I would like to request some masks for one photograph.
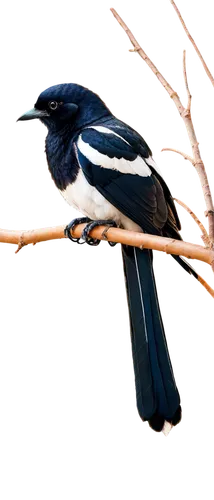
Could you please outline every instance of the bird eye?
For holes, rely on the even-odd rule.
[[[58,103],[55,101],[50,101],[48,104],[49,108],[52,110],[56,110],[58,106]]]

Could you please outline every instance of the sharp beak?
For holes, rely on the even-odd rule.
[[[48,112],[44,110],[39,110],[35,108],[32,109],[24,114],[20,117],[19,117],[17,121],[21,121],[28,120],[45,117],[46,115],[46,117],[50,116]]]

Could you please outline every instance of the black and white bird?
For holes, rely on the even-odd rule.
[[[18,120],[27,120],[38,118],[47,126],[46,151],[48,166],[53,180],[67,202],[84,214],[87,225],[81,237],[88,242],[97,244],[88,236],[93,226],[107,222],[129,230],[141,231],[151,234],[180,239],[179,231],[181,227],[171,194],[152,156],[151,150],[141,136],[129,126],[116,118],[110,111],[100,97],[88,89],[76,84],[61,84],[49,88],[41,93],[33,109],[22,116]],[[130,318],[132,347],[138,411],[142,419],[147,421],[154,430],[161,431],[166,420],[175,426],[181,419],[180,399],[173,373],[166,341],[158,300],[152,262],[152,251],[122,245],[122,252]],[[185,270],[197,277],[195,272],[180,256],[173,256]],[[77,219],[67,226],[66,233],[69,237],[69,229],[77,223]]]

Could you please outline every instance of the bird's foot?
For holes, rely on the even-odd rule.
[[[92,230],[93,229],[102,225],[108,226],[108,228],[111,227],[117,227],[117,225],[115,221],[113,220],[99,220],[95,221],[91,221],[87,224],[83,230],[81,237],[84,241],[86,241],[89,245],[96,246],[100,243],[100,240],[96,239],[90,238],[89,234]],[[113,242],[109,241],[108,242],[110,246],[115,246],[117,242]]]
[[[83,223],[88,223],[92,220],[87,217],[83,217],[81,218],[76,218],[74,219],[65,227],[64,232],[65,236],[69,238],[72,242],[77,242],[75,243],[82,244],[86,242],[84,241],[80,241],[81,238],[75,238],[71,235],[70,231],[74,229],[76,225]]]

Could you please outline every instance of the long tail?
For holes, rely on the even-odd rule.
[[[136,388],[137,406],[140,416],[144,421],[148,420],[151,427],[157,431],[162,431],[165,420],[175,425],[180,421],[181,417],[180,397],[176,385],[170,360],[159,306],[153,270],[152,263],[152,251],[148,250],[142,250],[132,247],[122,245],[122,251],[126,283],[131,329],[131,336]]]
[[[190,274],[194,276],[197,280],[199,280],[199,276],[198,274],[192,267],[183,257],[175,255],[172,255],[172,256],[181,266],[184,269]]]

